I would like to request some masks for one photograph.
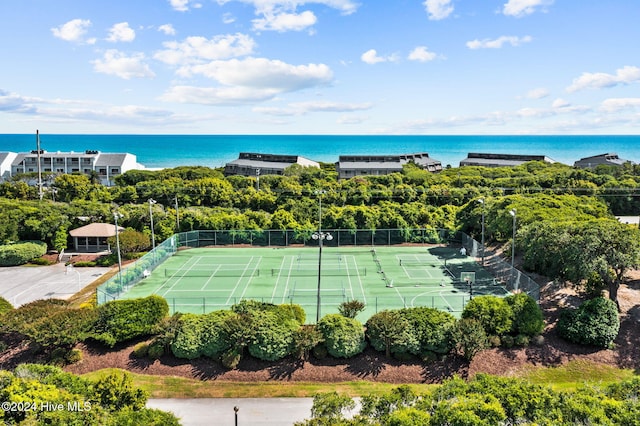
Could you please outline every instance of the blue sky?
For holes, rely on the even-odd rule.
[[[0,133],[62,133],[245,134],[640,134],[640,0],[308,0],[1,0],[0,5]]]

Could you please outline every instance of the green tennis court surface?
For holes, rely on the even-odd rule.
[[[421,246],[417,247],[378,247],[374,249],[359,247],[324,247],[322,252],[320,290],[321,316],[338,312],[338,306],[343,302],[355,299],[365,303],[367,308],[357,318],[364,321],[380,310],[419,306],[428,306],[456,313],[460,313],[472,295],[489,294],[504,295],[507,291],[500,285],[470,257],[462,255],[454,248]],[[315,321],[318,296],[318,248],[300,247],[296,248],[194,248],[181,250],[161,264],[146,278],[129,290],[123,297],[134,298],[156,294],[166,298],[172,312],[204,313],[227,308],[243,299],[254,299],[276,304],[293,303],[301,305],[305,310],[309,324]]]

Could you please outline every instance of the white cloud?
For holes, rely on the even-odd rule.
[[[176,30],[174,28],[171,24],[165,24],[158,27],[158,30],[166,35],[174,35],[176,34]]]
[[[285,63],[281,61],[250,57],[242,60],[234,59],[223,61],[213,61],[209,63],[190,66],[185,72],[202,75],[219,83],[222,87],[175,86],[168,90],[160,99],[167,101],[195,103],[211,105],[250,103],[271,99],[282,93],[291,92],[328,84],[332,81],[333,75],[329,67],[323,64],[293,65]]]
[[[579,77],[573,80],[572,84],[565,90],[568,92],[574,92],[588,88],[607,88],[619,85],[626,85],[640,81],[640,68],[633,66],[626,66],[617,70],[615,75],[604,73],[584,73]]]
[[[498,48],[502,48],[504,44],[509,44],[515,47],[519,46],[524,43],[532,42],[532,37],[528,36],[521,37],[513,36],[502,36],[496,39],[491,39],[475,40],[467,42],[466,45],[469,49]]]
[[[188,11],[191,8],[200,8],[203,6],[199,2],[191,0],[169,0],[169,2],[172,8],[177,11],[184,12]]]
[[[273,89],[283,92],[299,90],[320,85],[328,84],[331,80],[333,75],[329,67],[323,64],[293,65],[277,60],[271,60],[264,58],[254,58],[250,57],[243,60],[233,59],[226,61],[213,61],[207,64],[190,66],[190,71],[195,74],[199,74],[228,86],[239,86],[266,89]]]
[[[350,14],[355,12],[360,4],[350,0],[217,0],[218,4],[222,5],[233,1],[237,1],[243,3],[253,5],[258,14],[263,14],[266,12],[281,11],[295,11],[298,6],[306,4],[318,4],[327,6],[339,10],[345,14]]]
[[[526,95],[526,98],[531,99],[541,99],[546,97],[549,96],[549,92],[547,89],[543,88],[538,88],[530,90]]]
[[[313,112],[349,112],[367,110],[372,107],[372,103],[362,103],[358,104],[333,102],[327,101],[312,101],[308,102],[291,103],[287,108],[269,107],[259,107],[253,108],[253,111],[269,115],[278,116],[295,116],[302,115]]]
[[[102,59],[98,59],[92,62],[94,66],[94,71],[101,73],[116,76],[127,80],[133,78],[150,78],[155,77],[155,74],[144,61],[145,58],[143,54],[135,54],[132,56],[127,56],[123,53],[114,49],[105,51]]]
[[[373,105],[370,103],[361,103],[357,104],[351,103],[344,103],[324,101],[312,101],[306,102],[294,103],[290,105],[298,110],[302,110],[306,112],[344,112],[366,110],[370,109]]]
[[[240,33],[234,34],[216,36],[211,39],[197,36],[189,37],[180,42],[173,41],[163,43],[165,50],[160,51],[155,54],[154,58],[165,63],[172,65],[186,65],[205,61],[225,59],[248,55],[252,53],[256,45],[254,40],[249,36]]]
[[[339,117],[336,121],[337,124],[351,125],[360,124],[368,120],[369,120],[370,116],[345,115]]]
[[[387,56],[378,56],[376,49],[370,49],[361,55],[361,60],[368,64],[374,64],[382,62],[394,62],[398,60],[398,58],[395,54]]]
[[[552,102],[552,108],[556,109],[561,108],[565,108],[570,106],[571,104],[567,101],[561,98],[558,98]]]
[[[265,14],[263,18],[252,20],[254,29],[259,30],[274,30],[279,32],[294,31],[300,31],[312,26],[318,21],[314,13],[310,11],[305,11],[300,14],[293,13]]]
[[[301,13],[297,13],[298,7],[307,4],[315,4],[324,5],[339,10],[344,14],[350,14],[356,11],[358,4],[350,0],[216,0],[221,5],[235,1],[251,5],[255,8],[255,12],[259,17],[253,20],[253,29],[258,31],[271,30],[282,32],[289,31],[300,31],[315,25],[317,18],[313,12],[309,11],[305,11]]]
[[[131,28],[129,26],[128,22],[121,22],[113,25],[109,30],[109,35],[106,41],[115,42],[132,42],[135,38],[135,31]]]
[[[408,59],[421,62],[427,62],[435,59],[437,56],[434,52],[429,52],[427,46],[418,46],[412,50],[408,56]]]
[[[606,112],[615,112],[623,110],[631,110],[640,109],[640,98],[611,98],[607,99],[601,103],[600,109]]]
[[[235,22],[236,18],[230,13],[224,13],[222,18],[222,22],[225,24],[230,24],[234,22]]]
[[[158,99],[168,102],[188,103],[207,105],[230,105],[243,104],[264,101],[272,98],[280,92],[273,89],[259,89],[244,87],[206,87],[184,86],[173,86]]]
[[[72,42],[76,42],[80,43],[84,41],[84,36],[87,32],[87,30],[91,25],[91,20],[73,19],[58,27],[50,29],[54,36],[63,40]]]
[[[531,14],[535,12],[537,8],[541,8],[545,11],[546,6],[552,5],[555,0],[508,0],[508,2],[504,4],[503,9],[503,14],[509,16],[521,17],[527,15]]]
[[[453,11],[454,9],[453,5],[451,4],[451,0],[424,0],[424,5],[428,14],[428,18],[431,20],[439,20],[447,18]]]

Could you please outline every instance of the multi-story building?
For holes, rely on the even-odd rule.
[[[555,163],[556,161],[544,155],[530,155],[508,154],[480,153],[468,153],[467,157],[459,163],[461,167],[466,166],[502,167],[517,166],[530,161],[542,161],[548,163]]]
[[[599,165],[607,165],[620,166],[629,161],[624,159],[619,158],[618,154],[614,153],[606,153],[602,154],[583,158],[579,160],[574,163],[574,167],[583,168],[593,168]]]
[[[35,149],[29,153],[18,153],[12,161],[10,174],[14,176],[18,174],[39,172],[38,159],[40,160],[40,169],[42,173],[65,174],[77,173],[92,174],[96,173],[103,185],[113,186],[115,177],[129,170],[145,168],[138,163],[135,155],[128,153],[103,153],[99,151],[89,150],[82,152],[54,152],[40,151],[40,155]]]
[[[337,164],[337,169],[340,179],[347,179],[355,176],[376,175],[385,175],[397,172],[401,172],[403,165],[412,162],[426,170],[433,172],[438,172],[442,170],[442,166],[440,161],[430,158],[428,153],[415,153],[411,154],[391,155],[341,155]]]
[[[224,172],[225,176],[234,175],[250,176],[263,175],[282,175],[285,169],[294,164],[310,167],[320,167],[319,163],[300,156],[292,155],[270,154],[252,153],[242,152],[237,159],[226,164]]]

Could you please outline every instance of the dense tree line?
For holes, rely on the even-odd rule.
[[[412,164],[406,165],[402,173],[379,176],[364,176],[338,180],[334,164],[323,164],[321,168],[290,166],[283,175],[266,175],[259,178],[236,176],[224,177],[221,170],[202,167],[180,167],[157,171],[133,170],[117,177],[113,187],[103,187],[84,174],[67,174],[54,177],[43,202],[39,202],[36,188],[27,185],[23,176],[16,176],[13,181],[0,183],[0,241],[42,240],[55,247],[57,229],[74,229],[89,221],[113,221],[112,212],[117,208],[123,215],[122,226],[149,232],[150,222],[148,199],[152,198],[160,202],[153,206],[155,233],[161,240],[177,230],[212,229],[313,229],[317,226],[318,189],[323,189],[322,202],[325,209],[323,220],[329,228],[352,229],[414,228],[428,227],[452,229],[471,225],[456,216],[461,209],[480,197],[499,199],[506,195],[520,194],[523,200],[530,199],[532,204],[538,203],[542,194],[557,199],[569,195],[579,200],[590,198],[600,201],[598,208],[612,214],[636,214],[640,209],[640,166],[627,164],[621,167],[601,166],[593,170],[583,170],[559,164],[532,162],[520,166],[495,168],[469,167],[449,169],[437,174],[429,173]],[[499,238],[505,235],[506,224],[495,227],[495,236]],[[603,211],[593,211],[592,215],[602,217]]]
[[[334,392],[319,394],[314,397],[311,419],[296,423],[297,426],[321,426],[444,425],[490,426],[495,425],[633,425],[640,416],[640,379],[636,378],[606,386],[584,386],[572,392],[555,390],[549,386],[535,385],[521,379],[500,377],[479,374],[466,382],[457,376],[423,393],[417,393],[405,384],[383,395],[367,395],[361,398],[361,408],[355,416],[346,416],[348,412],[354,409],[356,403],[351,398]]]

